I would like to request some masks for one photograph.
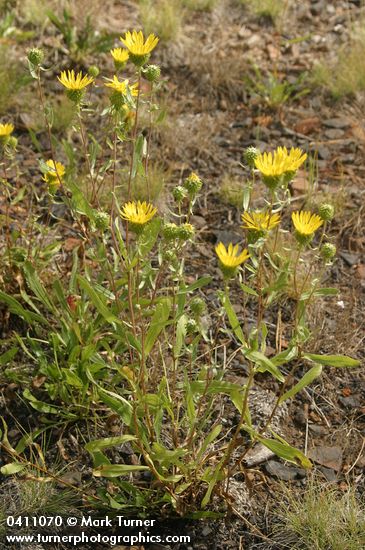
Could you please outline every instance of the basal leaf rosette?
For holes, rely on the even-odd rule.
[[[280,185],[286,187],[293,178],[299,168],[307,158],[307,154],[298,148],[291,148],[289,153],[286,147],[279,147],[273,152],[268,152],[261,153],[255,158],[254,162],[256,169],[260,171],[263,182],[272,192]]]

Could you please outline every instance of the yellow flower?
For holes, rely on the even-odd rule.
[[[65,166],[61,163],[57,161],[55,162],[51,159],[45,162],[48,168],[47,172],[44,173],[43,179],[51,188],[55,188],[59,186],[65,173]]]
[[[280,223],[280,215],[277,213],[255,212],[250,213],[244,212],[241,217],[244,223],[243,228],[254,231],[261,232],[269,231],[275,227]]]
[[[138,233],[142,230],[145,225],[151,220],[158,210],[150,203],[138,201],[139,202],[133,201],[134,202],[129,202],[124,205],[121,212],[121,217],[127,221],[131,224],[131,229]]]
[[[74,70],[69,71],[62,71],[58,79],[64,87],[70,90],[82,90],[86,87],[93,82],[93,78],[87,75],[83,75],[80,71],[76,76]]]
[[[129,54],[128,51],[122,48],[115,48],[110,51],[111,54],[114,60],[115,64],[117,68],[123,68],[129,58]]]
[[[133,97],[138,96],[138,83],[133,84],[129,86],[128,81],[129,80],[119,81],[117,76],[113,75],[113,79],[107,79],[108,81],[109,82],[105,84],[106,87],[110,87],[111,88],[115,91],[123,95],[124,95],[128,94],[127,93],[128,88],[130,92]]]
[[[271,188],[275,188],[280,181],[281,177],[285,176],[289,177],[289,181],[307,158],[307,154],[298,148],[291,148],[289,154],[286,147],[279,147],[272,153],[260,153],[256,158],[254,162],[256,167],[261,173],[263,177],[263,181]]]
[[[76,76],[74,70],[62,71],[58,79],[65,88],[68,98],[76,103],[80,103],[84,92],[86,87],[93,82],[93,78],[87,75],[83,75],[80,71]]]
[[[143,65],[148,59],[151,52],[156,46],[159,40],[153,33],[149,35],[145,41],[142,30],[138,32],[134,29],[133,32],[127,31],[124,38],[122,37],[120,38],[121,42],[125,45],[129,52],[130,58],[132,62],[139,66]]]
[[[297,211],[292,213],[292,220],[296,231],[298,236],[306,238],[311,237],[318,228],[323,224],[323,220],[319,216],[308,211]]]
[[[229,244],[227,250],[224,244],[221,242],[216,246],[215,250],[219,260],[221,269],[223,273],[226,277],[230,277],[234,276],[239,265],[246,261],[249,257],[247,249],[245,249],[240,253],[238,253],[239,247],[238,245]]]
[[[14,130],[14,128],[13,124],[9,123],[4,123],[6,124],[0,124],[0,139],[3,138],[7,138],[11,135]]]

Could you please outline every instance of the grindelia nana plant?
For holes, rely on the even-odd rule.
[[[116,73],[101,79],[95,66],[86,74],[65,68],[57,78],[75,109],[74,137],[60,145],[52,139],[52,119],[41,80],[43,55],[38,49],[29,53],[29,64],[44,111],[50,147],[40,164],[40,184],[47,188],[50,205],[64,202],[67,224],[77,244],[71,256],[51,225],[47,234],[37,219],[32,221],[28,235],[15,237],[26,239],[25,254],[7,258],[10,269],[21,274],[22,286],[12,295],[1,291],[0,298],[12,313],[22,318],[28,330],[9,339],[2,363],[9,362],[6,374],[22,385],[28,382],[10,361],[22,353],[37,376],[37,391],[25,388],[23,394],[35,410],[54,419],[54,424],[65,424],[82,418],[106,425],[109,414],[120,419],[119,434],[92,440],[85,445],[94,463],[94,476],[112,480],[91,499],[97,504],[129,512],[173,509],[180,514],[208,515],[218,495],[229,501],[229,480],[238,473],[245,473],[244,456],[257,442],[267,447],[283,459],[310,468],[310,460],[269,427],[278,407],[320,375],[323,364],[341,367],[357,366],[358,362],[345,356],[324,356],[310,353],[306,315],[309,305],[316,297],[335,294],[335,290],[319,286],[325,268],[336,252],[325,231],[334,214],[331,205],[321,205],[317,212],[292,212],[292,229],[282,227],[283,212],[290,208],[289,184],[307,157],[300,149],[279,147],[273,152],[262,153],[251,147],[244,154],[255,178],[259,173],[267,192],[266,207],[258,211],[251,204],[252,181],[245,186],[242,223],[244,246],[218,242],[215,252],[223,275],[218,296],[227,324],[207,328],[204,288],[212,278],[203,277],[187,282],[185,267],[195,231],[192,222],[193,209],[203,184],[197,173],[188,174],[172,192],[175,207],[165,217],[149,197],[149,164],[154,120],[159,116],[154,97],[160,85],[160,67],[148,64],[159,38],[133,30],[120,38],[123,45],[111,51]],[[250,415],[250,392],[258,376],[264,374],[280,388],[271,415],[265,422],[258,422]],[[269,356],[267,343],[273,341],[268,314],[289,296],[295,306],[284,350],[278,323],[276,352]],[[256,320],[250,326],[236,315],[231,302],[232,292],[238,292],[246,310],[248,298]],[[248,378],[243,384],[231,382],[227,376],[231,360],[239,355]],[[18,456],[28,445],[24,439],[20,446],[3,445],[14,461],[2,473],[20,471],[25,464]],[[109,132],[104,145],[86,127],[91,118],[101,117]],[[43,262],[33,236],[38,230],[42,239],[56,238],[57,244]],[[132,446],[134,461],[112,463],[112,447]],[[228,406],[238,410],[239,420],[231,429],[222,423],[222,414]],[[109,106],[98,113],[93,90],[100,86],[108,96]],[[144,178],[148,200],[136,200],[134,185],[136,178]],[[149,114],[150,128],[142,133],[139,122],[142,109]],[[8,146],[12,125],[3,126],[2,151]],[[68,259],[64,268],[52,257],[61,251]],[[223,362],[216,350],[224,345],[230,356]],[[135,68],[127,80],[122,73],[131,63]],[[131,154],[126,170],[121,160],[127,151]],[[8,188],[10,205],[16,192]]]

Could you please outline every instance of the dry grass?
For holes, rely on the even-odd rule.
[[[154,33],[163,41],[174,41],[178,38],[184,18],[184,13],[182,4],[180,0],[139,0],[140,18],[144,30],[147,34]]]
[[[279,542],[282,548],[287,548],[293,550],[358,550],[365,547],[365,508],[364,501],[357,496],[354,489],[349,488],[344,492],[339,492],[337,487],[324,484],[314,478],[309,483],[301,497],[289,487],[283,487],[283,493],[278,501],[280,502],[278,510],[273,512],[279,522],[275,525],[274,532],[275,541]]]
[[[352,34],[351,41],[340,49],[332,63],[327,60],[323,60],[314,67],[314,82],[328,89],[332,96],[336,99],[350,95],[355,95],[357,92],[365,90],[365,67],[364,63],[365,51],[365,31],[363,27],[358,27]]]

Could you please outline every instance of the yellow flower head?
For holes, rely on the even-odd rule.
[[[229,244],[227,250],[224,244],[221,242],[216,246],[215,250],[219,260],[222,271],[225,276],[230,277],[234,275],[236,271],[237,267],[247,260],[249,256],[247,249],[245,249],[240,253],[238,253],[239,247],[238,245]]]
[[[262,174],[264,182],[270,187],[275,187],[282,176],[288,176],[291,178],[307,158],[307,154],[298,148],[291,148],[289,153],[286,147],[279,147],[272,153],[260,153],[256,158],[254,162],[255,166]]]
[[[133,32],[127,31],[124,38],[122,37],[120,38],[121,42],[125,45],[129,52],[131,61],[137,65],[141,66],[148,60],[149,56],[152,51],[156,46],[159,40],[153,33],[149,35],[145,41],[142,30],[138,32],[135,30],[131,31]]]
[[[129,202],[124,205],[121,211],[121,217],[127,221],[131,224],[131,228],[137,233],[141,231],[146,224],[153,218],[157,211],[157,209],[150,203],[138,201],[139,202],[133,201],[134,202]]]
[[[297,211],[292,213],[292,220],[296,231],[300,236],[307,237],[313,235],[316,230],[323,224],[323,220],[319,216],[308,211]]]
[[[61,181],[65,173],[65,166],[61,163],[57,161],[55,162],[51,159],[46,161],[45,165],[46,164],[48,168],[47,172],[44,173],[43,180],[51,187],[58,187],[60,184],[60,179]]]
[[[255,212],[250,213],[244,212],[241,217],[244,224],[242,227],[245,229],[253,231],[262,232],[269,231],[275,227],[280,223],[280,215],[277,213]]]
[[[111,88],[118,93],[123,95],[127,95],[127,92],[129,88],[130,94],[134,97],[138,95],[138,83],[137,83],[130,85],[128,84],[128,80],[120,81],[119,81],[117,76],[115,75],[114,74],[113,79],[107,79],[109,83],[105,83],[105,86]]]
[[[74,70],[69,70],[67,71],[62,71],[58,79],[64,87],[69,90],[73,90],[80,91],[87,87],[88,85],[92,83],[94,79],[87,75],[83,75],[80,71],[76,76]]]
[[[122,48],[115,48],[110,51],[116,65],[116,67],[121,68],[125,65],[129,58],[129,54],[127,50]]]
[[[6,124],[0,124],[0,138],[7,138],[11,135],[14,130],[14,128],[13,124],[9,123],[4,123]]]

